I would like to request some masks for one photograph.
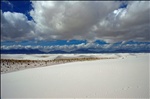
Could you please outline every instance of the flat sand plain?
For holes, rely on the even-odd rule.
[[[131,54],[127,53],[125,54],[103,54],[81,55],[51,55],[51,61],[55,58],[60,59],[63,57],[70,58],[77,57],[81,56],[85,58],[93,56],[99,58],[103,57],[108,58],[113,58],[111,59],[101,59],[89,61],[79,61],[71,62],[63,64],[57,64],[49,66],[40,66],[36,68],[25,69],[13,72],[5,73],[1,74],[1,98],[58,98],[130,98],[134,98],[149,99],[149,65],[150,67],[149,61],[150,61],[149,57],[150,53]],[[32,58],[29,60],[36,60],[32,57],[36,57],[39,55],[24,55],[19,57],[25,60]],[[4,59],[12,59],[13,56],[9,55],[3,55]],[[46,58],[50,58],[50,56],[46,57],[42,57],[42,61]],[[13,59],[18,59],[17,54]],[[41,60],[41,58],[37,58],[37,59]]]

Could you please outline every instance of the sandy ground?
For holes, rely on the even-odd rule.
[[[76,58],[91,57],[101,57],[99,58],[103,57],[107,58],[108,57],[118,57],[123,55],[121,54],[115,54],[112,53],[108,54],[1,54],[1,59],[17,59],[21,60],[19,59],[24,60],[52,60],[58,58]],[[125,56],[131,55],[129,54],[122,54]]]
[[[103,55],[103,57],[100,55],[96,55],[88,54],[90,55],[78,54],[27,54],[29,55],[25,54],[2,54],[1,61],[1,73],[4,74],[2,73],[6,73],[22,70],[32,68],[48,66],[52,66],[58,64],[62,64],[72,62],[83,61],[87,61],[107,59],[111,59],[120,58],[117,56],[108,56],[108,55],[104,57]]]
[[[75,62],[63,64],[59,64],[54,66],[38,67],[39,68],[28,69],[20,71],[2,74],[1,77],[1,97],[4,98],[134,98],[149,99],[149,60],[150,62],[149,56],[150,54],[112,54],[107,55],[103,54],[104,55],[96,55],[99,56],[108,57],[113,56],[121,57],[117,59],[101,60],[88,61],[80,62]]]

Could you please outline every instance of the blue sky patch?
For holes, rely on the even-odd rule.
[[[15,12],[22,13],[26,15],[28,19],[28,20],[32,20],[32,18],[29,13],[29,11],[33,9],[31,5],[31,4],[30,0],[24,0],[20,1],[11,1],[1,2],[1,6],[2,12],[8,12],[6,11]]]

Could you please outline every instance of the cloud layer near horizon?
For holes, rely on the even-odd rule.
[[[126,41],[130,40],[145,41],[150,41],[150,12],[150,6],[149,1],[132,1],[126,2],[128,7],[124,8],[118,8],[123,3],[119,1],[93,1],[95,2],[89,1],[52,1],[32,1],[32,5],[33,9],[29,12],[33,20],[28,20],[26,16],[22,13],[12,12],[7,12],[1,13],[1,30],[2,28],[1,37],[2,41],[10,40],[14,41],[16,40],[20,41],[25,40],[67,40],[76,39],[93,41],[99,39],[109,42]]]
[[[150,44],[143,43],[139,44],[130,44],[126,43],[116,44],[99,44],[93,43],[89,42],[91,43],[85,43],[87,44],[83,43],[79,44],[65,45],[59,45],[45,46],[37,45],[39,46],[35,45],[37,46],[25,45],[27,46],[19,45],[11,45],[7,46],[5,45],[1,46],[1,49],[4,50],[12,50],[16,49],[17,50],[21,49],[26,50],[38,50],[44,52],[48,52],[46,53],[53,51],[61,51],[70,52],[79,50],[80,51],[84,50],[89,51],[98,52],[105,51],[107,52],[116,51],[116,52],[120,50],[123,51],[135,51],[139,52],[142,51],[150,51]]]

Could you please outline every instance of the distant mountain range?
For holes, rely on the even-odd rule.
[[[150,49],[135,49],[137,50],[133,49],[135,50],[131,49],[118,49],[114,50],[114,49],[105,50],[101,50],[95,49],[97,50],[93,49],[78,49],[73,51],[67,52],[68,51],[56,50],[47,52],[41,51],[43,50],[33,49],[14,49],[4,50],[5,49],[1,50],[1,54],[60,54],[75,53],[150,53]]]

